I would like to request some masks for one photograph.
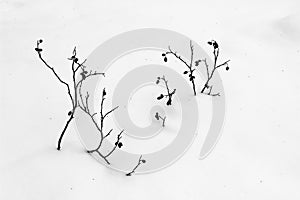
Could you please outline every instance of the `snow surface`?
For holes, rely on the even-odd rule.
[[[204,199],[300,199],[299,187],[300,183],[300,127],[299,123],[300,111],[300,67],[300,2],[295,0],[261,1],[256,0],[248,1],[229,0],[225,1],[177,1],[173,0],[157,1],[119,1],[113,0],[99,1],[43,1],[1,0],[0,5],[0,60],[1,66],[0,91],[0,199],[50,200],[83,199],[120,199],[124,200],[149,199],[195,200]],[[87,57],[94,48],[114,35],[130,30],[145,27],[153,27],[169,29],[182,33],[196,41],[208,52],[211,52],[205,41],[216,39],[221,45],[220,60],[231,59],[229,72],[220,71],[226,94],[226,122],[223,129],[223,134],[214,151],[204,160],[197,160],[205,134],[199,134],[191,147],[181,159],[171,166],[159,172],[145,175],[126,177],[103,166],[85,152],[72,125],[66,135],[61,152],[56,151],[55,147],[58,134],[64,124],[66,115],[70,106],[64,89],[42,64],[34,51],[35,41],[40,38],[44,39],[44,55],[62,77],[71,81],[67,58],[76,44],[80,58]],[[209,97],[203,97],[203,108],[209,105]]]

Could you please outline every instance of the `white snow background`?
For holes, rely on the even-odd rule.
[[[236,0],[218,1],[136,0],[106,0],[88,1],[0,0],[0,7],[0,182],[0,200],[49,200],[104,199],[136,200],[138,199],[161,200],[237,199],[262,200],[300,199],[300,80],[300,2],[291,0],[241,1]],[[41,38],[45,40],[42,45],[44,56],[64,79],[71,80],[68,59],[76,44],[80,58],[85,58],[100,44],[113,36],[126,31],[148,27],[170,29],[185,35],[198,42],[208,53],[212,51],[206,43],[210,39],[218,40],[221,48],[220,61],[231,58],[230,71],[220,70],[226,94],[226,119],[222,136],[213,152],[203,160],[197,159],[205,135],[199,134],[191,147],[182,158],[173,165],[156,173],[126,177],[101,165],[85,153],[72,124],[66,134],[61,152],[56,151],[56,141],[65,122],[70,105],[65,89],[41,62],[34,50],[36,40]]]

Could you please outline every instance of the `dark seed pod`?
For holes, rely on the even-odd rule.
[[[103,91],[102,97],[103,96],[105,96],[107,94],[104,88]]]
[[[157,111],[155,115],[156,120],[159,120],[159,116]]]
[[[171,105],[172,99],[171,101],[171,97],[167,102],[166,106],[167,104],[168,106]]]
[[[217,42],[214,42],[213,44],[215,50],[216,48],[217,50],[218,46]]]
[[[157,100],[161,100],[164,96],[163,94],[159,94],[161,95],[157,97]]]
[[[121,143],[122,142],[118,143],[118,147],[120,148],[124,145]]]

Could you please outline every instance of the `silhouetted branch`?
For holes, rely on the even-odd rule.
[[[133,171],[130,171],[130,172],[125,175],[127,176],[131,176],[134,172],[135,174],[135,170],[143,163],[146,163],[146,160],[142,159],[142,154],[139,158],[137,165],[131,170]]]
[[[188,70],[183,72],[183,74],[185,74],[189,76],[189,81],[191,81],[194,95],[196,96],[196,92],[195,81],[194,83],[195,76],[193,74],[195,70],[193,67],[193,66],[194,48],[192,42],[193,41],[190,41],[190,45],[191,55],[190,64],[188,64],[188,62],[184,60],[181,56],[177,54],[178,53],[171,50],[170,46],[167,48],[170,50],[162,54],[163,58],[164,56],[164,61],[167,62],[167,57],[165,57],[169,54],[173,55],[185,65],[188,69]]]
[[[168,98],[168,100],[166,104],[167,106],[168,104],[168,106],[172,104],[172,96],[175,94],[176,90],[175,88],[171,93],[168,85],[168,82],[165,77],[165,76],[162,77],[157,77],[156,85],[157,84],[159,84],[161,80],[163,81],[165,85],[167,90],[167,94],[159,94],[161,95],[157,97],[157,100],[160,100],[164,98],[164,97],[167,98]]]
[[[212,93],[212,90],[213,86],[211,86],[210,87],[209,82],[212,78],[216,69],[217,69],[223,66],[227,66],[226,67],[227,72],[229,69],[228,62],[231,60],[228,60],[221,64],[217,65],[218,58],[219,54],[219,46],[217,42],[213,40],[212,40],[207,43],[212,46],[213,46],[213,51],[214,59],[213,68],[211,72],[209,72],[208,64],[207,63],[206,59],[202,59],[197,61],[195,61],[195,65],[198,66],[200,62],[204,62],[204,63],[206,67],[207,75],[207,79],[201,91],[201,93],[206,94],[212,96],[220,96],[220,94],[218,93]],[[208,92],[204,92],[207,90],[208,90]]]
[[[156,120],[157,120],[161,119],[162,121],[162,125],[164,128],[165,124],[166,117],[161,117],[157,111],[155,115]]]
[[[117,139],[117,141],[116,141],[114,146],[112,150],[105,156],[104,157],[106,158],[110,156],[116,149],[117,147],[121,148],[123,145],[122,141],[121,143],[120,140],[122,137],[122,133],[125,131],[123,130],[118,134]]]
[[[74,114],[78,106],[78,90],[79,86],[81,88],[83,82],[86,78],[97,75],[103,75],[104,77],[104,73],[92,72],[88,73],[85,68],[87,67],[83,64],[86,62],[86,58],[83,62],[79,63],[79,59],[75,56],[77,56],[76,46],[73,50],[73,53],[70,59],[69,57],[68,60],[72,61],[71,67],[72,73],[72,78],[73,92],[71,92],[70,85],[66,82],[62,80],[62,79],[57,73],[54,68],[49,65],[45,60],[42,55],[42,53],[43,49],[40,48],[40,44],[44,41],[40,39],[37,43],[35,50],[38,54],[39,58],[44,64],[47,68],[49,68],[58,80],[67,87],[67,92],[72,104],[72,110],[67,113],[69,117],[66,123],[62,132],[61,133],[58,141],[57,150],[61,150],[61,143],[65,133],[70,123],[74,117]],[[76,77],[77,73],[76,73],[80,68],[81,70],[81,79],[77,80]],[[82,96],[81,99],[82,101]]]
[[[219,54],[219,46],[216,41],[212,40],[207,43],[212,46],[213,46],[214,52],[213,50],[214,58],[214,63],[212,71],[210,73],[206,58],[204,59],[197,60],[194,62],[197,67],[201,61],[205,64],[207,75],[207,79],[201,91],[201,93],[212,96],[220,96],[220,94],[218,93],[212,93],[212,86],[209,85],[210,80],[211,80],[216,69],[217,69],[223,66],[226,66],[226,70],[229,70],[228,62],[231,60],[228,60],[221,64],[217,65],[217,62]],[[163,58],[164,56],[164,61],[167,62],[167,55],[170,54],[172,55],[184,64],[188,69],[188,70],[183,73],[189,75],[189,79],[192,83],[193,91],[194,91],[194,95],[196,95],[196,90],[194,81],[195,77],[192,73],[196,70],[193,67],[194,53],[194,49],[192,43],[192,41],[190,41],[190,46],[191,56],[189,64],[188,63],[188,62],[175,52],[169,47],[167,48],[170,50],[162,54]]]
[[[86,151],[89,153],[93,153],[96,152],[100,157],[104,159],[107,164],[111,164],[110,163],[107,158],[115,151],[117,147],[120,148],[123,146],[123,143],[119,141],[122,137],[123,129],[118,135],[117,140],[113,148],[105,155],[103,155],[100,151],[101,145],[102,147],[103,140],[109,136],[113,130],[112,128],[105,136],[104,133],[104,120],[107,116],[118,108],[118,106],[109,111],[105,113],[103,112],[104,106],[105,97],[107,94],[104,87],[104,89],[103,89],[101,102],[100,109],[100,126],[97,122],[94,117],[97,113],[90,113],[90,111],[88,101],[89,96],[88,91],[86,96],[85,97],[85,101],[83,100],[83,96],[81,90],[81,85],[79,89],[79,94],[81,99],[81,103],[79,103],[79,107],[90,117],[93,123],[100,134],[100,140],[98,145],[95,149]]]

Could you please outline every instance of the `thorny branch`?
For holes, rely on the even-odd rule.
[[[167,90],[167,94],[160,94],[157,98],[157,100],[160,100],[164,98],[164,97],[167,98],[168,98],[168,100],[166,104],[167,106],[168,104],[168,106],[172,104],[172,96],[175,94],[176,90],[175,88],[171,93],[168,85],[168,82],[163,74],[163,77],[157,77],[156,85],[157,84],[161,83],[160,82],[161,79],[163,81],[165,85]]]
[[[85,59],[83,62],[79,62],[79,60],[76,56],[77,52],[75,47],[73,51],[73,55],[68,60],[72,61],[71,67],[72,73],[72,81],[73,91],[71,91],[70,84],[62,80],[62,79],[57,73],[54,68],[49,65],[47,61],[43,58],[42,53],[43,49],[41,47],[40,49],[40,44],[44,41],[40,39],[37,42],[35,50],[38,54],[39,58],[44,64],[47,68],[49,68],[58,80],[61,83],[66,86],[68,95],[71,101],[72,105],[72,109],[68,113],[69,118],[68,119],[61,133],[58,141],[57,150],[61,150],[61,143],[65,133],[70,123],[74,117],[74,114],[78,106],[78,89],[80,85],[82,85],[83,81],[87,79],[86,78],[98,75],[103,75],[104,77],[104,73],[92,72],[93,71],[87,72],[86,70],[86,66],[83,64],[87,61]],[[81,70],[81,79],[80,77],[78,81],[76,78],[77,72],[80,68]]]
[[[112,128],[108,133],[104,135],[104,121],[107,116],[118,108],[118,106],[105,113],[103,112],[105,97],[107,94],[104,87],[104,89],[103,89],[101,102],[100,109],[100,126],[97,122],[95,118],[96,113],[91,113],[89,107],[88,101],[89,97],[88,91],[85,97],[85,101],[83,98],[81,87],[82,84],[80,84],[79,91],[80,98],[82,102],[78,104],[82,111],[83,111],[90,117],[93,123],[100,134],[100,140],[98,145],[95,149],[86,151],[89,153],[97,153],[100,157],[104,159],[107,164],[110,164],[109,160],[108,162],[108,157],[115,151],[117,147],[120,148],[123,146],[123,143],[121,142],[120,141],[122,137],[122,132],[123,134],[124,130],[120,131],[120,132],[117,137],[117,141],[115,143],[113,148],[105,155],[100,152],[100,148],[103,143],[103,140],[108,137],[113,130]]]
[[[131,176],[134,172],[135,174],[135,171],[142,163],[146,163],[146,160],[144,159],[142,159],[142,154],[139,158],[137,165],[133,168],[131,172],[127,173],[126,176]]]
[[[170,46],[167,48],[170,50],[162,54],[163,58],[164,56],[164,61],[167,62],[167,57],[165,57],[169,54],[173,55],[183,63],[189,69],[187,70],[182,73],[189,76],[189,81],[191,81],[194,95],[196,96],[196,92],[195,81],[194,83],[195,76],[193,74],[195,70],[193,67],[193,66],[194,48],[191,40],[190,43],[191,57],[189,65],[187,61],[186,61],[179,55],[170,48]]]

